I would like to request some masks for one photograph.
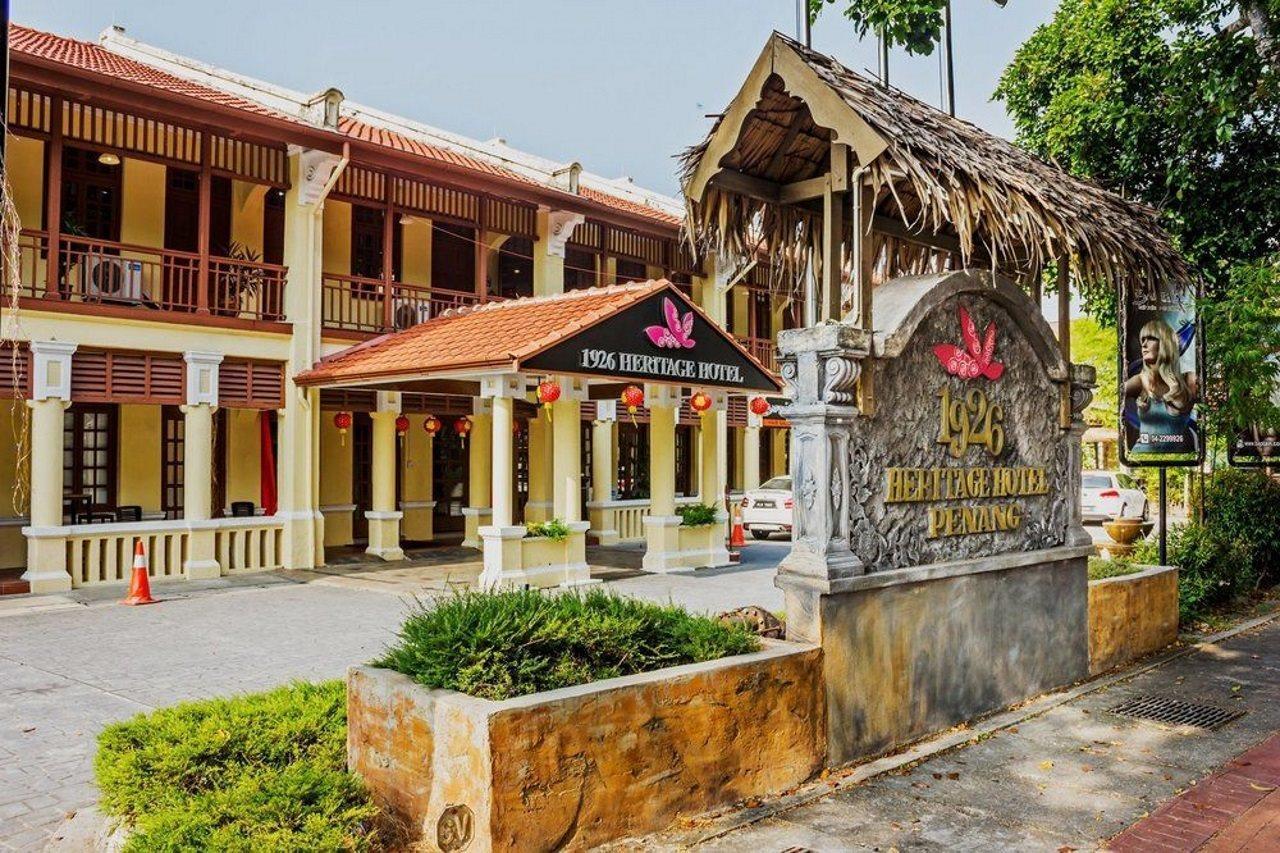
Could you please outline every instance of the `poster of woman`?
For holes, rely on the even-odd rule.
[[[1125,457],[1128,464],[1191,464],[1201,459],[1202,439],[1196,413],[1200,392],[1198,327],[1193,308],[1184,300],[1139,300],[1127,307],[1122,324],[1123,350],[1121,401]]]

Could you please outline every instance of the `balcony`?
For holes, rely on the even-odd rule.
[[[776,345],[773,339],[735,336],[740,345],[772,372],[777,372],[776,353]]]
[[[244,259],[202,255],[69,235],[58,235],[55,264],[49,263],[50,241],[47,232],[24,229],[19,237],[20,297],[42,300],[36,307],[44,309],[85,305],[112,307],[142,314],[196,314],[244,321],[277,323],[284,321],[284,290],[288,268]],[[54,286],[47,286],[52,274]]]
[[[408,328],[452,308],[501,300],[496,296],[481,296],[474,293],[427,287],[377,279],[327,273],[322,276],[322,320],[325,330],[377,334]]]

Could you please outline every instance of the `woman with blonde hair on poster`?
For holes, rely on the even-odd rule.
[[[1125,399],[1135,399],[1139,422],[1138,440],[1132,451],[1138,453],[1183,452],[1196,449],[1194,430],[1190,429],[1190,421],[1198,390],[1198,381],[1195,373],[1181,371],[1181,353],[1177,336],[1172,327],[1162,319],[1153,319],[1140,329],[1141,368],[1124,382]]]

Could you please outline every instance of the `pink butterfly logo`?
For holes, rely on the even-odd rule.
[[[932,350],[947,373],[967,380],[982,376],[993,381],[998,380],[1003,373],[1004,364],[993,360],[996,340],[996,326],[994,320],[989,323],[980,342],[976,325],[964,307],[960,305],[959,313],[964,349],[948,343],[935,345]]]
[[[666,325],[650,325],[645,328],[645,333],[655,346],[667,348],[694,348],[695,342],[691,336],[694,319],[694,312],[690,311],[681,317],[675,303],[668,296],[662,299],[662,307]]]

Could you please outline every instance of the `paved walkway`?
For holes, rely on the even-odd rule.
[[[1280,728],[1280,623],[1274,622],[1058,706],[1047,712],[899,773],[877,777],[706,842],[703,849],[731,851],[804,849],[818,851],[900,850],[1053,851],[1094,849]],[[1215,731],[1167,727],[1113,715],[1108,710],[1127,698],[1154,695],[1245,710],[1247,714]]]
[[[412,595],[436,595],[478,570],[468,556],[441,552],[415,566],[380,567],[346,566],[320,572],[278,573],[199,583],[155,584],[154,591],[163,602],[142,608],[117,607],[120,588],[79,592],[70,595],[8,598],[0,602],[0,850],[38,850],[67,813],[96,801],[91,762],[97,733],[106,723],[183,700],[265,689],[293,680],[339,678],[350,665],[368,661],[390,641]],[[602,574],[622,578],[608,584],[626,593],[658,601],[677,601],[696,611],[715,612],[753,603],[778,610],[783,599],[772,583],[774,564],[786,553],[787,542],[749,545],[744,565],[706,572],[651,576],[628,570],[626,554]]]

